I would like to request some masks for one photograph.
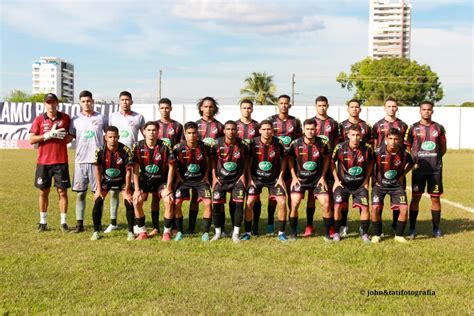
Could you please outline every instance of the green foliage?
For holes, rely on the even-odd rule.
[[[337,76],[336,81],[340,83],[341,87],[350,91],[355,88],[354,98],[361,100],[366,105],[383,105],[385,99],[390,96],[398,100],[400,105],[416,106],[423,101],[429,100],[433,102],[440,101],[443,97],[443,90],[437,74],[427,65],[420,65],[415,61],[411,61],[404,58],[383,58],[379,60],[375,60],[371,58],[367,58],[352,65],[350,74],[342,72]]]
[[[24,91],[20,90],[14,90],[12,91],[11,91],[9,96],[5,98],[5,101],[10,102],[14,102],[18,103],[23,102],[41,102],[41,104],[44,100],[45,93],[40,93],[31,95]],[[67,101],[68,100],[64,97],[60,97],[60,103],[66,103]]]
[[[253,101],[256,105],[274,105],[277,101],[277,97],[274,95],[276,91],[276,87],[273,81],[273,76],[268,76],[265,72],[259,73],[253,72],[250,77],[249,77],[244,80],[245,84],[244,88],[239,91],[242,96],[241,100],[245,99],[249,99]]]
[[[465,102],[461,104],[461,107],[474,107],[474,102]]]

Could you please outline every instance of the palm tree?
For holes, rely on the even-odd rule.
[[[250,77],[245,79],[245,87],[239,91],[242,96],[241,100],[245,99],[249,99],[253,101],[256,105],[272,105],[276,104],[277,100],[274,94],[276,91],[276,87],[273,81],[273,76],[268,76],[265,72],[259,73],[253,72]]]

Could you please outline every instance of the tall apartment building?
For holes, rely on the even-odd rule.
[[[370,0],[369,29],[369,56],[375,59],[379,59],[383,57],[399,57],[410,58],[411,21],[411,3],[407,0]]]
[[[39,61],[33,63],[32,68],[33,94],[42,93],[55,93],[60,98],[65,98],[70,103],[74,103],[74,65],[62,59],[54,57],[41,57]]]

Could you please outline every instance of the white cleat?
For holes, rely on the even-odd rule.
[[[118,226],[117,225],[113,225],[111,224],[105,229],[104,233],[110,233],[115,230],[118,230]]]
[[[347,237],[348,233],[348,226],[341,226],[340,229],[339,233],[340,237]]]

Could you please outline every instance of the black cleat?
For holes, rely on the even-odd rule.
[[[84,226],[82,225],[76,225],[75,229],[70,232],[75,233],[80,233],[85,231],[84,228]]]
[[[47,224],[39,224],[37,231],[38,233],[47,231],[48,229]]]
[[[63,224],[61,224],[60,228],[63,233],[67,233],[70,232],[68,225],[65,223]]]

